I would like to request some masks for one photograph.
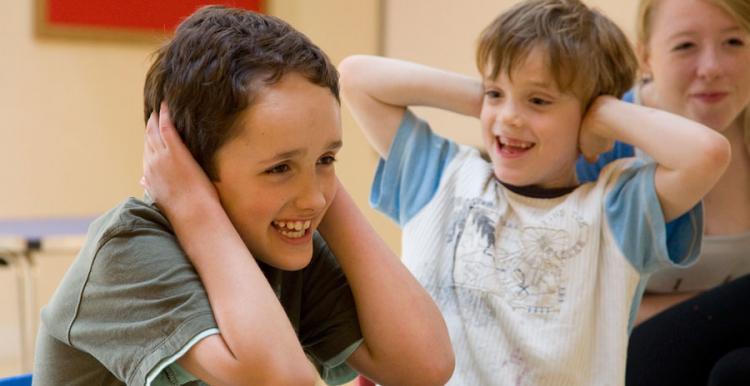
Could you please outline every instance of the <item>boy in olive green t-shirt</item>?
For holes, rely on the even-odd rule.
[[[445,384],[453,369],[453,356],[445,325],[435,304],[371,228],[335,176],[334,159],[342,144],[337,72],[323,52],[300,33],[276,18],[236,9],[213,6],[200,9],[179,26],[173,39],[160,49],[147,75],[144,92],[147,123],[143,182],[148,192],[146,200],[128,199],[91,224],[86,244],[42,314],[33,379],[35,385],[117,385],[182,384],[197,380],[211,384],[315,384],[315,368],[327,382],[337,384],[352,380],[357,371],[383,384]]]

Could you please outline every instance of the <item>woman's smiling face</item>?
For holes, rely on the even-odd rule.
[[[651,11],[647,41],[642,43],[642,60],[645,70],[653,75],[653,102],[660,108],[693,119],[721,132],[731,125],[750,102],[750,32],[745,29],[731,16],[720,7],[705,0],[658,0]]]

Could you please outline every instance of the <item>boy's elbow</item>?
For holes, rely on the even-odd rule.
[[[191,348],[179,361],[180,365],[208,383],[222,385],[250,384],[255,385],[306,385],[313,386],[318,378],[316,372],[301,349],[286,350],[278,345],[260,343],[253,347],[268,347],[267,351],[248,348],[244,345],[235,346],[236,351],[230,352],[226,343],[221,335],[217,334],[203,339]]]
[[[311,363],[304,357],[300,358],[295,356],[293,361],[290,356],[284,355],[269,355],[263,366],[264,374],[264,381],[259,384],[268,385],[314,385],[317,379],[317,375]]]
[[[306,360],[301,362],[297,361],[292,361],[288,360],[282,361],[264,361],[262,365],[247,366],[237,369],[239,373],[232,383],[237,384],[270,385],[303,385],[314,386],[317,380],[317,375],[311,364]]]
[[[452,351],[448,355],[444,355],[440,358],[433,358],[432,364],[429,364],[425,370],[424,374],[427,378],[422,381],[425,383],[418,383],[420,384],[441,386],[447,384],[453,374],[455,366],[455,358]]]
[[[367,55],[353,55],[343,59],[337,67],[339,74],[339,83],[343,93],[349,93],[355,85],[356,80],[361,78],[359,75],[367,65]]]
[[[404,375],[403,382],[399,382],[400,384],[433,386],[441,386],[447,384],[453,374],[455,366],[455,357],[451,348],[446,351],[440,352],[442,350],[427,350],[429,354],[410,364],[409,371]]]
[[[707,166],[707,170],[712,173],[722,174],[729,164],[731,159],[731,144],[724,136],[713,131],[711,137],[703,142],[703,156]]]
[[[306,369],[300,368],[296,371],[286,372],[277,372],[268,376],[261,382],[256,384],[271,386],[280,385],[291,386],[304,385],[311,386],[316,385],[317,377],[310,364],[307,364]]]
[[[232,359],[228,370],[221,375],[225,384],[272,385],[303,385],[314,386],[317,379],[316,371],[304,355],[296,352],[285,352],[277,347],[263,352],[253,351]]]

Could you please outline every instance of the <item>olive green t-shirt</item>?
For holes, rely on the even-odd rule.
[[[161,371],[203,337],[219,332],[204,289],[196,272],[180,246],[167,220],[153,204],[130,198],[93,222],[89,229],[87,240],[47,306],[42,310],[42,322],[38,336],[33,381],[34,385],[143,385],[158,374],[156,383],[178,383],[173,374],[183,371],[176,365]],[[350,380],[357,374],[343,362],[362,340],[351,290],[337,262],[323,239],[315,233],[313,258],[307,267],[299,271],[282,271],[258,262],[284,308],[306,353],[326,381],[336,384]],[[216,263],[221,265],[221,256],[216,256]],[[266,347],[262,350],[272,351],[275,347]]]

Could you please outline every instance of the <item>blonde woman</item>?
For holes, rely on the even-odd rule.
[[[633,102],[670,111],[702,123],[723,134],[732,144],[732,160],[725,174],[704,199],[704,247],[699,263],[687,269],[669,269],[653,275],[649,280],[630,342],[627,375],[627,385],[718,385],[735,384],[750,385],[750,256],[750,111],[750,0],[640,0],[638,24],[638,49],[644,81],[625,97]],[[638,150],[627,144],[617,143],[612,151],[602,156],[595,166],[579,160],[577,172],[582,181],[595,179],[603,165],[615,159],[640,154]]]

